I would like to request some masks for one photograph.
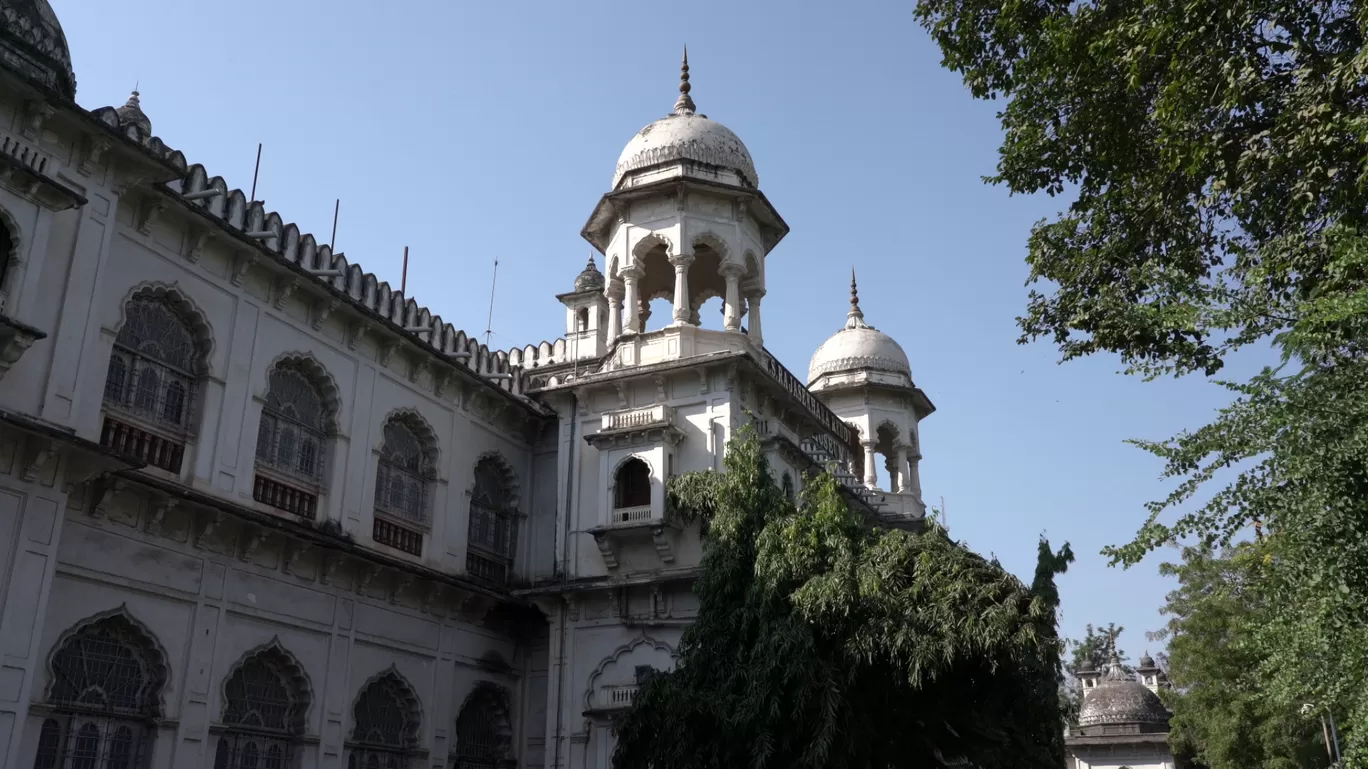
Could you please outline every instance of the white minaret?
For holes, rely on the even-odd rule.
[[[912,521],[925,516],[918,465],[922,456],[918,423],[935,410],[933,404],[914,383],[907,356],[899,344],[888,335],[869,325],[861,308],[855,276],[852,269],[850,306],[845,325],[816,350],[810,362],[808,388],[838,416],[859,431],[864,456],[857,460],[866,486],[881,493],[870,497],[871,504],[892,521]],[[876,462],[883,461],[888,477],[887,488],[880,488]]]
[[[698,309],[708,298],[723,297],[724,311],[718,332],[741,335],[743,315],[749,317],[742,344],[762,344],[761,301],[765,293],[765,257],[789,229],[760,191],[753,161],[742,141],[725,126],[698,113],[690,92],[687,50],[681,70],[679,95],[671,113],[645,127],[625,146],[615,170],[611,191],[602,197],[581,234],[605,255],[605,298],[608,303],[606,338],[611,349],[617,341],[665,329],[697,329],[713,319],[700,319]],[[691,332],[674,335],[676,342],[654,346],[638,342],[628,346],[614,359],[617,366],[634,365],[669,357],[683,357],[737,344],[718,338],[705,338]],[[669,317],[650,317],[650,301],[664,298],[672,306]]]
[[[591,256],[584,270],[576,277],[573,290],[556,297],[567,307],[566,324],[566,355],[569,360],[599,359],[607,352],[607,335],[608,303],[604,294],[605,280]]]

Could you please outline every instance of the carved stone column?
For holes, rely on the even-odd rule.
[[[752,288],[747,294],[747,299],[749,319],[747,327],[749,338],[757,345],[762,345],[763,341],[761,321],[761,301],[767,292],[762,288]]]
[[[641,275],[641,268],[635,264],[622,270],[622,277],[624,284],[624,297],[623,301],[626,314],[624,321],[624,333],[639,333],[641,329],[639,321],[639,302],[637,281]]]
[[[615,278],[608,281],[606,292],[609,302],[608,328],[606,341],[610,344],[622,334],[622,314],[624,287],[622,280]]]
[[[919,474],[919,462],[922,457],[921,453],[916,453],[910,456],[908,492],[914,495],[918,500],[922,500],[922,491]]]
[[[739,331],[741,315],[739,283],[741,275],[745,272],[744,266],[729,262],[723,264],[719,271],[724,277],[726,286],[724,303],[724,329],[730,331]]]
[[[673,325],[684,325],[688,323],[691,315],[688,286],[687,272],[695,257],[691,254],[679,254],[668,259],[675,270],[675,277],[673,307]]]
[[[911,486],[911,472],[909,464],[909,446],[900,444],[897,448],[896,476],[890,479],[890,483],[898,493],[909,493]]]
[[[867,487],[873,489],[877,487],[877,482],[876,453],[875,455],[876,443],[873,441],[862,441],[861,444],[864,450],[864,482]]]

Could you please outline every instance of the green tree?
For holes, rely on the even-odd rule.
[[[1021,320],[1022,340],[1051,339],[1066,360],[1099,352],[1117,353],[1131,372],[1148,377],[1219,372],[1233,353],[1252,346],[1277,353],[1282,361],[1245,381],[1225,381],[1234,401],[1211,422],[1161,442],[1136,441],[1166,462],[1166,476],[1180,480],[1173,494],[1155,503],[1133,542],[1105,551],[1128,566],[1173,540],[1208,547],[1225,546],[1257,523],[1276,545],[1263,578],[1275,599],[1255,639],[1263,647],[1261,692],[1284,708],[1341,703],[1349,766],[1368,766],[1368,391],[1368,152],[1368,54],[1364,47],[1368,5],[1305,0],[918,0],[915,13],[977,98],[1003,98],[1004,140],[994,181],[1017,193],[1071,194],[1068,209],[1032,228],[1027,259],[1035,286]]]
[[[1327,755],[1318,721],[1263,695],[1261,678],[1266,656],[1257,632],[1270,613],[1266,557],[1269,549],[1266,544],[1245,542],[1215,553],[1211,548],[1183,548],[1180,563],[1163,563],[1161,573],[1178,578],[1179,587],[1168,594],[1163,613],[1169,617],[1166,627],[1155,635],[1168,642],[1168,671],[1173,687],[1160,694],[1174,714],[1170,742],[1177,752],[1190,753],[1210,769],[1302,769],[1327,765]]]
[[[683,634],[676,670],[649,678],[618,725],[617,768],[712,769],[718,766],[846,769],[947,766],[965,758],[980,769],[1063,766],[1064,754],[1057,707],[1061,646],[1054,621],[1059,596],[1053,580],[1073,558],[1066,544],[1058,553],[1040,541],[1037,573],[1030,589],[998,566],[964,549],[933,524],[920,534],[877,528],[850,504],[830,475],[809,479],[797,507],[775,486],[757,438],[747,427],[728,447],[723,473],[694,473],[674,479],[669,490],[672,515],[708,523],[707,546],[695,592],[701,602],[697,619]]]

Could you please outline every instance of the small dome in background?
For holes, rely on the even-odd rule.
[[[683,160],[692,161],[733,171],[752,187],[758,186],[758,179],[751,155],[738,136],[725,126],[696,113],[696,107],[690,95],[689,72],[686,48],[681,69],[680,95],[671,114],[649,124],[634,136],[621,153],[613,176],[612,187],[616,188],[628,173]]]
[[[815,352],[810,361],[808,381],[810,386],[820,375],[845,371],[866,370],[896,373],[911,377],[910,363],[901,346],[889,336],[866,323],[858,302],[858,292],[854,274],[852,270],[851,297],[851,306],[845,326],[824,342]]]
[[[0,0],[0,63],[68,99],[75,99],[76,83],[67,42],[57,17],[47,0]]]
[[[576,278],[574,284],[574,291],[602,290],[605,285],[605,280],[604,276],[598,269],[595,263],[593,256],[591,255],[585,268]]]
[[[1154,692],[1125,673],[1114,650],[1103,677],[1096,686],[1086,692],[1078,719],[1078,726],[1083,727],[1100,725],[1155,724],[1160,725],[1168,723],[1170,714]]]

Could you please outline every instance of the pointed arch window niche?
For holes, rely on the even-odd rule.
[[[224,686],[224,707],[215,747],[213,769],[295,769],[300,751],[309,701],[307,688],[300,679],[301,674],[291,675],[293,666],[285,654],[275,648],[268,648],[249,657],[233,671]]]
[[[485,457],[475,467],[475,482],[471,497],[468,536],[467,574],[501,584],[507,583],[511,572],[513,548],[516,540],[516,527],[517,515],[510,470],[496,457]]]
[[[389,419],[384,426],[377,465],[373,538],[376,542],[416,556],[422,556],[424,534],[430,527],[431,488],[436,478],[437,445],[431,432],[416,416],[400,415]]]
[[[411,688],[395,672],[390,672],[370,682],[362,691],[353,708],[353,727],[351,739],[348,743],[348,769],[409,769],[414,763],[420,728],[418,701]]]
[[[324,477],[326,453],[330,446],[329,429],[333,416],[315,376],[302,365],[290,360],[276,365],[269,374],[269,389],[263,404],[256,449],[254,495],[256,501],[309,520],[316,518]]]
[[[124,306],[124,322],[116,337],[107,372],[103,401],[105,413],[100,443],[140,459],[153,466],[177,474],[181,472],[186,445],[190,441],[200,387],[200,375],[205,368],[206,342],[198,340],[185,312],[173,302],[171,296],[147,292],[134,296]]]
[[[511,754],[511,724],[502,691],[494,684],[483,682],[467,697],[459,712],[456,723],[456,737],[451,765],[452,769],[510,769],[517,764]]]
[[[120,614],[81,627],[63,641],[50,660],[51,679],[47,700],[50,710],[41,727],[33,769],[145,769],[149,764],[155,725],[165,676],[152,641]]]

